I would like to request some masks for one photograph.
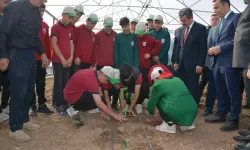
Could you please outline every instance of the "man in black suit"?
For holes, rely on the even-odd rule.
[[[207,33],[206,28],[205,26],[198,23],[193,20],[193,13],[191,9],[189,8],[185,8],[181,10],[180,10],[179,14],[180,20],[183,26],[180,31],[180,37],[178,43],[178,48],[175,52],[174,69],[176,71],[178,71],[178,75],[184,82],[187,86],[195,100],[197,100],[196,101],[198,105],[200,100],[199,95],[199,77],[203,69],[207,53]]]
[[[234,39],[234,43],[233,60],[233,67],[235,68],[239,68],[244,69],[243,74],[244,81],[246,94],[246,99],[248,102],[249,104],[250,100],[250,43],[249,45],[250,37],[250,0],[244,0],[247,5],[248,3],[248,5],[244,11],[245,12],[242,12],[240,17],[238,23]],[[250,129],[249,127],[248,131],[243,131],[241,130],[239,131],[240,135],[245,136],[243,137],[235,137],[236,141],[250,142]]]

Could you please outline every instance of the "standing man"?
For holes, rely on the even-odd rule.
[[[99,70],[103,67],[106,66],[113,66],[114,62],[114,45],[115,37],[117,33],[113,30],[112,29],[113,23],[113,19],[110,17],[105,17],[104,22],[104,29],[100,31],[96,34],[95,39],[93,53],[92,59],[93,57],[92,64],[94,66],[96,66],[96,69]]]
[[[250,17],[249,19],[250,13],[250,0],[244,0],[246,4],[248,4],[247,8],[242,13],[239,20],[235,35],[234,40],[233,60],[233,67],[236,68],[240,68],[244,69],[243,74],[244,82],[245,86],[246,98],[247,102],[250,103],[250,76],[249,78],[250,72],[250,47],[249,43],[250,39]],[[250,133],[249,131],[247,135],[250,135]]]
[[[8,74],[7,71],[1,71],[0,69],[0,87],[1,85],[3,86],[2,95],[2,104],[0,106],[0,123],[4,121],[9,119],[9,116],[7,114],[8,108],[7,106],[4,110],[4,107],[2,107],[3,102],[7,102],[8,105],[9,99],[9,87]],[[6,5],[12,0],[0,0],[0,23],[1,23],[3,15],[3,10],[5,6]],[[3,95],[6,95],[6,98],[4,98],[5,96]],[[4,85],[8,85],[8,86],[6,86]]]
[[[29,141],[30,137],[25,133],[24,134],[23,128],[31,130],[36,130],[41,126],[34,124],[32,124],[29,119],[29,111],[30,103],[32,99],[36,77],[36,70],[35,49],[41,57],[42,65],[45,69],[49,64],[49,60],[48,60],[44,51],[42,43],[39,37],[39,33],[41,25],[41,20],[39,8],[44,2],[47,2],[47,0],[21,0],[12,2],[4,8],[4,15],[2,21],[0,25],[0,70],[5,71],[8,67],[8,75],[10,83],[10,91],[11,95],[10,106],[10,127],[11,131],[8,136],[17,141]]]
[[[214,65],[213,71],[215,79],[216,90],[216,94],[218,98],[218,109],[216,115],[206,119],[205,121],[209,123],[218,123],[226,121],[226,116],[229,112],[228,122],[223,125],[220,129],[221,131],[226,132],[237,130],[239,127],[239,115],[241,111],[241,107],[240,82],[240,70],[232,68],[232,64],[234,41],[234,37],[239,17],[239,15],[235,13],[230,10],[230,0],[213,0],[213,7],[214,11],[221,19],[221,21],[217,28],[216,35],[215,43],[213,47],[208,50],[208,55],[213,55],[215,60]]]
[[[51,35],[52,47],[54,52],[52,56],[53,67],[54,75],[53,98],[53,104],[56,109],[57,112],[62,115],[66,115],[67,114],[66,110],[66,106],[67,104],[64,99],[63,94],[63,90],[70,77],[70,68],[73,62],[74,47],[73,42],[73,32],[71,27],[70,26],[71,23],[76,14],[73,7],[65,7],[62,13],[62,19],[52,26],[51,31]]]
[[[202,72],[206,57],[207,53],[207,33],[206,28],[205,26],[198,23],[193,20],[193,11],[189,8],[185,8],[181,10],[180,10],[179,14],[180,20],[183,26],[181,31],[180,36],[178,43],[179,44],[178,48],[175,52],[174,69],[176,71],[178,71],[179,76],[184,82],[187,86],[198,105],[200,101],[199,96],[199,76]]]
[[[162,46],[160,52],[158,54],[159,59],[161,64],[165,65],[166,67],[168,64],[168,53],[170,46],[170,36],[169,32],[165,30],[162,28],[163,22],[163,17],[161,15],[157,15],[156,17],[155,15],[154,22],[154,30],[151,30],[149,33],[150,37],[151,36],[160,42],[161,42]]]
[[[76,15],[73,19],[71,24],[70,25],[72,28],[74,34],[74,30],[76,26],[75,25],[79,20],[82,16],[83,14],[84,16],[84,10],[82,5],[78,5],[74,7],[75,13],[76,11]],[[75,72],[75,68],[76,68],[74,63],[72,63],[72,66],[70,68],[70,78]]]
[[[47,114],[52,113],[54,112],[50,110],[45,103],[47,101],[45,97],[45,85],[46,73],[46,69],[42,67],[42,63],[41,58],[36,52],[37,75],[36,76],[36,93],[38,97],[38,112],[41,113],[45,113]],[[41,28],[39,34],[40,39],[43,45],[46,55],[49,60],[51,60],[51,50],[50,45],[49,26],[43,21],[41,21]],[[35,92],[34,90],[33,98],[31,103],[31,107],[30,114],[32,115],[36,115],[37,111],[36,98]],[[41,18],[43,18],[44,12],[46,7],[45,4],[42,4],[40,8],[40,12]]]
[[[135,18],[133,18],[130,22],[130,32],[133,33],[135,32],[136,24],[137,26],[138,20]]]
[[[201,98],[205,87],[208,84],[206,100],[206,109],[203,114],[205,116],[212,114],[213,108],[214,103],[216,95],[215,84],[211,62],[212,61],[214,60],[213,56],[211,56],[207,55],[205,65],[201,75],[201,79],[199,83],[200,93],[199,98]],[[219,23],[219,18],[216,14],[212,14],[210,18],[210,26],[207,27],[208,35],[208,49],[215,46],[214,45],[216,36],[215,34],[216,30],[215,26]]]
[[[148,27],[148,31],[154,30],[154,15],[150,15],[147,19]]]
[[[92,61],[92,56],[94,45],[95,37],[95,33],[92,31],[98,21],[98,18],[96,14],[90,14],[86,21],[86,25],[83,24],[75,28],[74,33],[74,43],[75,49],[74,58],[74,62],[76,66],[76,71],[78,71],[80,69],[88,69],[91,67]]]

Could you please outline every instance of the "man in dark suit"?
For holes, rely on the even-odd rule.
[[[229,113],[228,121],[219,130],[226,132],[235,130],[239,128],[239,115],[241,111],[240,78],[240,69],[232,69],[232,62],[234,41],[234,36],[238,22],[239,14],[236,14],[230,10],[230,0],[213,0],[213,7],[214,11],[221,19],[221,21],[217,28],[215,44],[215,47],[213,47],[208,50],[208,54],[214,56],[214,66],[213,71],[215,79],[216,89],[216,94],[218,98],[218,109],[216,115],[206,118],[205,121],[209,123],[218,123],[226,121],[226,115]]]
[[[174,69],[176,71],[178,71],[178,75],[184,82],[187,86],[195,100],[197,100],[196,101],[198,105],[200,100],[199,97],[199,76],[202,72],[206,57],[207,53],[207,33],[206,28],[205,26],[198,23],[193,20],[193,13],[191,9],[189,8],[185,8],[181,10],[180,10],[179,14],[180,20],[183,26],[180,31],[180,37],[178,43],[178,48],[175,52]]]
[[[250,39],[249,34],[250,36],[250,0],[244,0],[247,5],[248,3],[248,5],[244,11],[245,12],[242,12],[239,20],[234,39],[234,43],[233,60],[233,67],[235,68],[239,68],[244,69],[243,74],[244,81],[246,94],[246,100],[250,103],[250,56],[250,45],[249,43]],[[238,140],[236,141],[241,141],[250,142],[250,128],[246,131],[239,130],[240,135],[245,136],[243,137],[235,137],[234,139]],[[247,75],[248,73],[248,77]]]
[[[200,93],[200,98],[201,98],[203,91],[206,85],[208,84],[207,90],[206,101],[206,108],[203,114],[203,116],[207,117],[208,115],[212,114],[214,104],[216,95],[215,84],[214,78],[213,75],[213,69],[212,71],[214,61],[214,57],[212,56],[207,55],[205,65],[202,73],[200,83],[199,81]],[[208,40],[207,38],[208,49],[212,47],[214,47],[214,45],[216,37],[216,26],[219,22],[219,18],[216,14],[212,14],[210,18],[210,25],[211,26],[207,27],[208,33]]]

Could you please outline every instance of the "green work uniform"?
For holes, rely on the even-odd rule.
[[[138,67],[139,65],[139,59],[138,52],[137,39],[135,34],[129,33],[130,34],[118,33],[115,38],[114,55],[114,68],[119,68],[121,65],[126,64],[130,65],[132,67]]]
[[[154,83],[153,87],[152,88],[152,92],[151,97],[147,105],[147,108],[150,114],[154,114],[155,107],[159,107],[158,108],[162,113],[164,117],[163,119],[167,122],[171,121],[175,123],[176,124],[184,126],[191,126],[196,117],[198,111],[198,107],[190,92],[189,91],[182,80],[176,77],[172,77],[174,78],[166,79],[160,79]]]
[[[169,32],[163,29],[159,29],[161,30],[157,32],[156,30],[152,30],[148,32],[149,35],[153,37],[160,42],[161,42],[162,46],[160,52],[157,54],[160,60],[160,63],[166,66],[168,65],[168,53],[170,46],[171,41]]]

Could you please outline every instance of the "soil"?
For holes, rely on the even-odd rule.
[[[108,121],[101,119],[100,114],[92,114],[84,113],[85,125],[77,129],[73,128],[70,117],[62,117],[56,114],[50,115],[46,115],[40,114],[36,117],[31,117],[32,121],[41,125],[41,129],[34,131],[24,131],[31,136],[32,140],[28,142],[15,142],[8,137],[9,128],[8,127],[8,122],[0,123],[0,150],[111,150],[112,143],[114,143],[114,150],[145,150],[150,149],[143,128],[144,127],[150,142],[152,146],[153,150],[227,150],[231,150],[238,144],[232,140],[232,137],[237,135],[237,132],[224,133],[219,131],[221,124],[206,124],[201,114],[204,109],[200,109],[195,123],[196,127],[193,131],[183,132],[179,131],[175,134],[164,133],[156,131],[154,125],[156,124],[151,116],[141,115],[142,125],[138,117],[128,116],[128,121],[125,123],[119,123],[114,120]],[[51,91],[52,80],[48,78],[46,92],[46,96],[49,102],[51,102]],[[244,115],[241,118],[241,128],[248,128],[249,119],[250,118]],[[126,141],[128,147],[124,148],[124,141]]]

